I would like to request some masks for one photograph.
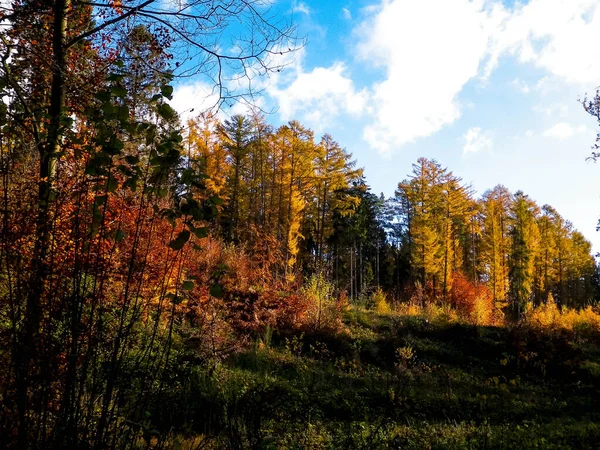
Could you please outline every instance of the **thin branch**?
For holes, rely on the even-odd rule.
[[[117,23],[138,12],[143,8],[151,4],[157,0],[148,0],[143,3],[131,9],[127,12],[119,16],[109,20],[98,26],[86,32],[79,35],[72,39],[66,44],[65,49],[67,49],[71,47],[78,42],[97,33],[98,32],[111,25]]]

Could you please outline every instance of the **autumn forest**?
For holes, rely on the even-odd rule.
[[[292,53],[304,44],[293,26],[253,1],[192,2],[186,7],[167,9],[153,1],[14,0],[0,5],[0,214],[0,448],[162,449],[247,448],[595,448],[600,437],[597,403],[600,399],[600,273],[590,243],[557,209],[500,185],[479,194],[441,162],[420,157],[411,167],[398,167],[396,194],[388,197],[372,191],[360,163],[331,134],[318,135],[298,121],[277,124],[273,115],[251,104],[252,90],[238,91],[235,87],[286,69],[272,56]],[[244,114],[228,114],[216,107],[185,116],[169,105],[179,79],[199,73],[213,81],[220,106],[237,101],[246,106]],[[600,96],[584,100],[581,114],[599,117]],[[216,45],[236,34],[245,36],[233,54]]]

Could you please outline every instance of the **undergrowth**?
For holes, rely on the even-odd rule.
[[[506,449],[521,448],[579,449],[596,448],[600,438],[600,413],[595,406],[600,403],[600,337],[594,311],[561,312],[551,303],[528,313],[527,319],[514,326],[479,325],[461,318],[455,310],[430,305],[424,308],[410,305],[387,309],[380,298],[373,303],[374,309],[355,308],[336,309],[341,325],[335,329],[318,327],[315,320],[304,331],[266,328],[255,333],[251,345],[207,365],[206,355],[192,343],[181,340],[162,393],[145,410],[142,417],[128,418],[123,425],[131,427],[141,448],[194,448],[371,449],[397,448],[418,449]],[[135,386],[135,379],[145,374],[129,373],[122,387]]]

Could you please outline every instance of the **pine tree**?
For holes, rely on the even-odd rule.
[[[509,296],[512,302],[514,316],[518,318],[525,310],[531,299],[534,277],[534,264],[539,245],[539,232],[537,226],[536,219],[539,211],[537,205],[519,190],[515,195],[510,211],[511,223],[510,227],[511,243],[511,249],[509,273]]]

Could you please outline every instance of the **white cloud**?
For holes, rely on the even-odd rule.
[[[295,2],[293,8],[292,7],[293,12],[296,12],[301,13],[306,15],[310,15],[310,9],[306,3],[302,2]]]
[[[503,57],[513,55],[520,63],[530,64],[547,71],[549,75],[542,78],[532,87],[518,79],[513,81],[514,86],[524,94],[534,90],[545,94],[555,79],[576,83],[597,83],[600,78],[600,47],[590,43],[600,42],[600,2],[596,0],[531,0],[526,6],[519,3],[506,8],[500,0],[421,0],[417,2],[402,0],[383,0],[379,8],[374,9],[358,29],[359,43],[357,47],[359,58],[385,70],[385,79],[372,86],[372,105],[375,111],[373,121],[364,128],[363,137],[372,147],[384,152],[432,134],[458,119],[464,106],[459,99],[459,95],[466,83],[478,77],[484,83]],[[558,104],[538,109],[548,114],[566,115],[567,108]]]
[[[179,114],[183,124],[186,123],[189,118],[194,117],[201,113],[215,110],[219,103],[219,92],[217,88],[206,83],[202,82],[194,82],[194,83],[179,85],[175,86],[173,98],[170,104]]]
[[[543,132],[544,137],[551,137],[561,139],[565,139],[572,136],[574,133],[574,131],[570,124],[563,122],[561,122],[556,124],[552,127]]]
[[[486,150],[491,150],[493,146],[493,142],[491,134],[488,132],[484,131],[479,127],[473,127],[468,130],[463,136],[464,144],[463,150],[463,154],[473,153],[477,153]]]
[[[373,86],[374,121],[365,128],[363,136],[372,147],[384,152],[401,145],[432,134],[459,118],[461,114],[460,104],[457,97],[465,84],[477,75],[479,66],[486,53],[489,31],[485,28],[491,12],[483,9],[482,2],[463,0],[420,0],[416,2],[396,0],[384,2],[379,10],[362,24],[358,32],[361,41],[358,46],[358,54],[364,61],[385,68],[386,78]]]
[[[503,17],[499,24],[499,28],[494,32],[491,63],[491,69],[504,53],[515,55],[521,63],[530,63],[570,82],[577,83],[597,83],[600,78],[600,53],[598,47],[592,43],[600,42],[600,3],[596,0],[531,0],[526,6],[517,3],[512,10],[507,10],[499,4],[497,7]]]
[[[302,65],[306,50],[302,48],[292,52],[285,47],[276,47],[266,58],[264,62],[267,67],[275,70],[266,77],[263,65],[257,63],[248,66],[246,75],[224,81],[224,95],[231,98],[223,103],[217,84],[201,81],[192,81],[188,83],[175,84],[173,98],[170,104],[179,113],[182,123],[186,123],[188,119],[195,117],[201,113],[210,112],[223,119],[236,114],[248,114],[256,108],[269,112],[273,109],[273,105],[268,105],[264,95],[253,95],[264,92],[277,92],[276,86],[293,84],[303,72]]]
[[[344,111],[354,115],[359,115],[365,110],[368,98],[367,91],[358,91],[350,78],[345,75],[346,67],[340,63],[336,63],[328,68],[318,67],[309,72],[299,72],[295,80],[285,88],[279,88],[275,86],[269,89],[269,94],[278,101],[280,116],[285,120],[293,119],[300,115],[318,129]]]
[[[368,110],[372,120],[363,128],[363,138],[375,149],[385,152],[433,134],[456,121],[468,106],[459,97],[465,85],[476,78],[484,83],[504,57],[514,57],[521,63],[535,66],[547,72],[535,83],[526,83],[517,77],[512,84],[522,93],[534,92],[544,95],[565,83],[597,83],[600,78],[600,47],[592,44],[600,41],[600,0],[531,0],[525,5],[517,2],[506,7],[501,0],[381,0],[381,4],[363,8],[364,20],[356,29],[356,54],[361,63],[383,69],[382,79],[360,91],[348,74],[347,64],[340,63],[308,70],[304,67],[304,49],[294,54],[279,56],[289,67],[272,77],[269,85],[262,85],[277,104],[283,119],[297,118],[324,126],[327,121],[347,112],[356,115]],[[567,115],[568,107],[559,103],[534,107],[537,112],[562,118]],[[311,12],[302,1],[294,3],[294,10],[306,14]],[[348,19],[352,17],[348,8],[341,8],[342,15]]]
[[[433,134],[456,121],[468,106],[459,97],[465,85],[476,78],[484,82],[505,56],[512,56],[521,63],[535,66],[547,72],[537,83],[526,83],[517,77],[511,84],[522,93],[536,92],[544,94],[565,82],[597,84],[600,79],[600,47],[593,44],[600,41],[600,0],[531,0],[525,5],[517,2],[512,6],[505,6],[501,0],[381,0],[381,4],[368,6],[361,11],[367,15],[356,30],[356,53],[363,64],[383,68],[383,78],[366,89],[358,89],[349,74],[348,65],[340,62],[310,70],[304,67],[305,48],[292,53],[274,51],[268,64],[287,66],[283,71],[272,74],[268,81],[256,77],[252,87],[265,90],[276,103],[283,119],[300,118],[319,128],[343,113],[358,115],[366,111],[370,113],[372,121],[363,128],[363,136],[372,148],[385,152]],[[205,109],[217,103],[216,93],[202,82],[176,87],[174,105],[180,111]],[[563,119],[567,116],[568,107],[560,103],[533,107],[536,112]],[[545,132],[546,136],[557,137],[578,131],[562,121]],[[311,11],[304,1],[294,1],[293,11],[310,16]],[[353,17],[346,6],[340,11],[347,20]]]
[[[511,83],[516,90],[524,94],[528,94],[531,90],[528,84],[522,80],[518,78],[516,78]]]
[[[548,76],[543,76],[535,85],[535,91],[543,95],[547,95],[549,93],[560,89],[558,80],[554,76],[552,79]]]
[[[263,110],[266,108],[265,99],[262,97],[252,99],[244,97],[228,100],[224,102],[220,100],[218,88],[203,82],[194,82],[189,84],[181,84],[176,86],[170,104],[179,114],[182,124],[186,124],[189,119],[193,118],[206,113],[214,115],[221,120],[237,114],[243,115],[247,115],[258,108]]]
[[[582,125],[574,126],[568,123],[564,122],[559,122],[550,128],[544,131],[543,136],[548,137],[560,139],[566,139],[576,134],[582,134],[589,131],[588,126]]]
[[[543,114],[547,116],[557,116],[561,118],[567,117],[569,112],[569,105],[562,103],[551,103],[553,104],[541,105],[536,105],[531,108],[535,112]]]

